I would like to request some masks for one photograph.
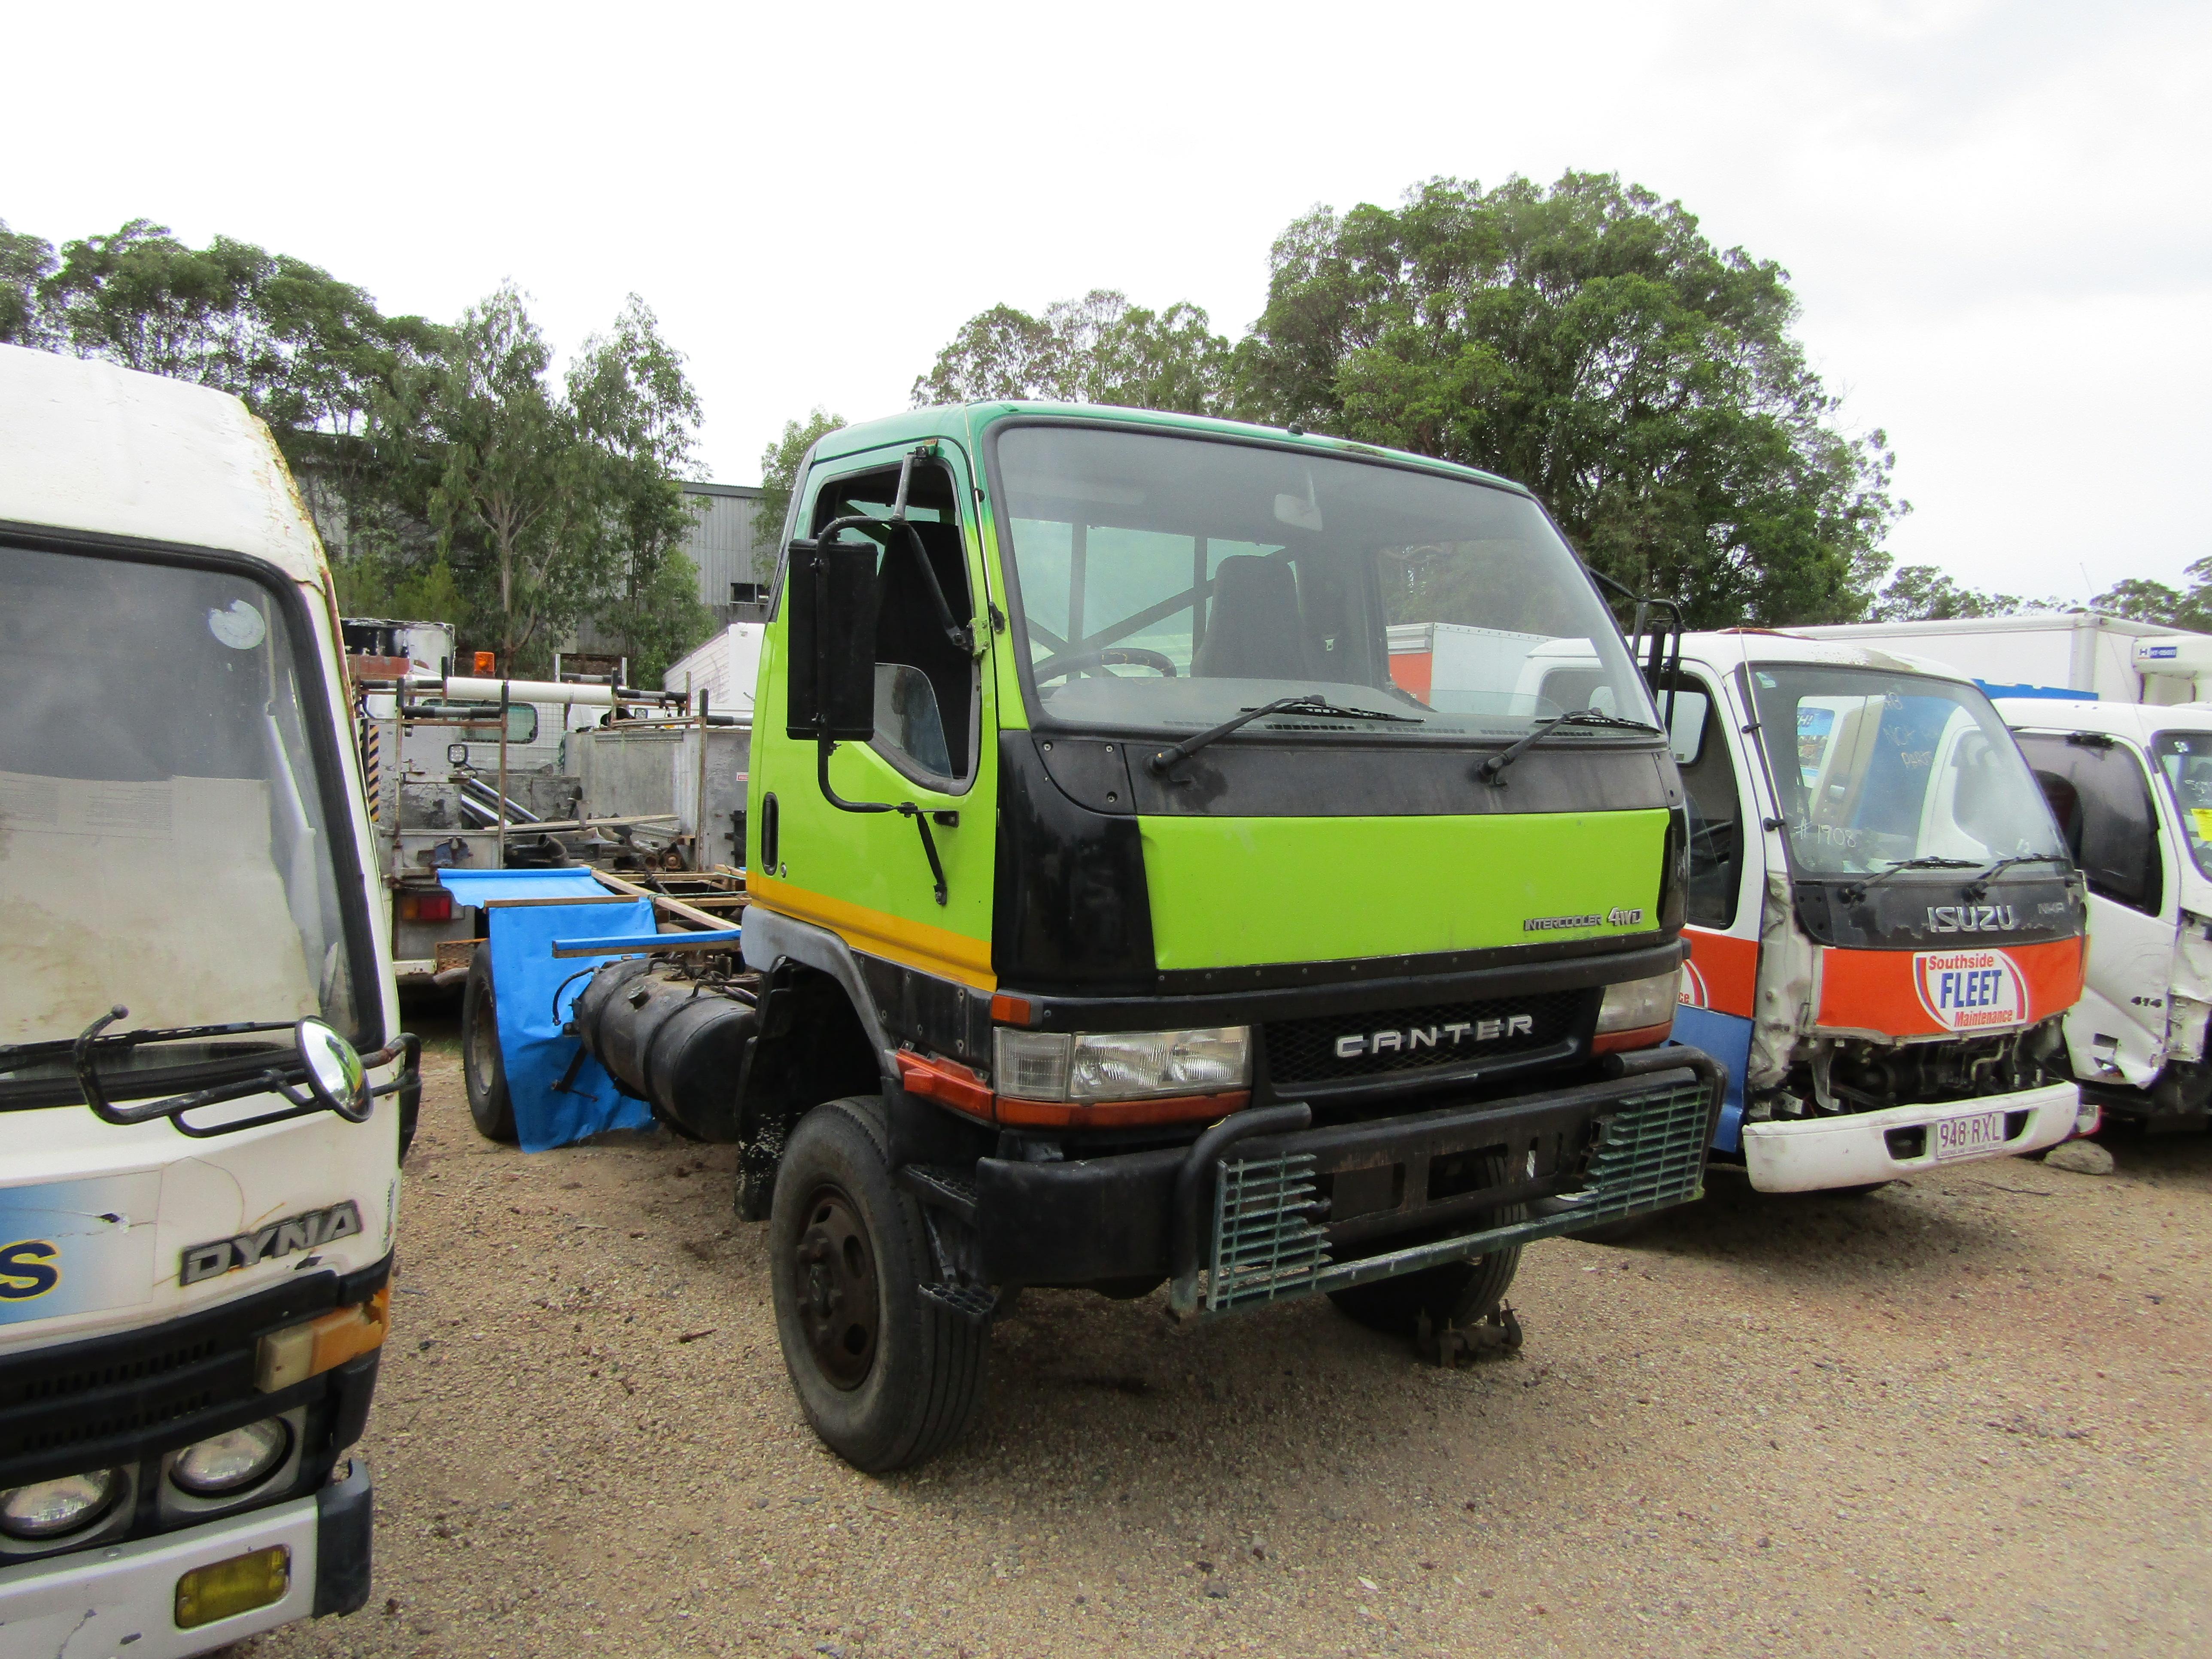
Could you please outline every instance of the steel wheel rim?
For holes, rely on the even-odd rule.
[[[810,1356],[823,1379],[848,1393],[866,1382],[877,1352],[880,1323],[879,1277],[872,1239],[854,1200],[836,1183],[823,1183],[809,1198],[791,1266],[791,1287]]]
[[[493,1068],[494,1039],[491,1030],[491,1022],[481,1013],[471,1024],[466,1055],[471,1081],[480,1095],[489,1091],[495,1073]]]

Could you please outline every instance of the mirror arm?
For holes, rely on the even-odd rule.
[[[893,812],[907,817],[915,822],[933,880],[936,902],[940,907],[948,904],[949,890],[944,868],[929,826],[927,811],[912,802],[894,803],[851,802],[836,794],[830,778],[830,758],[836,745],[834,740],[823,738],[817,743],[817,782],[821,793],[832,806],[842,811],[863,814]]]

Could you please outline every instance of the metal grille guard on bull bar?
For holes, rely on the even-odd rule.
[[[1316,1224],[1316,1157],[1289,1139],[1311,1126],[1310,1108],[1297,1103],[1237,1113],[1212,1127],[1193,1145],[1176,1173],[1170,1257],[1170,1310],[1178,1317],[1207,1317],[1292,1297],[1342,1289],[1689,1200],[1700,1196],[1706,1154],[1725,1079],[1720,1066],[1698,1048],[1670,1046],[1607,1057],[1601,1064],[1610,1082],[1649,1077],[1651,1087],[1608,1097],[1596,1114],[1601,1130],[1576,1188],[1534,1199],[1540,1212],[1528,1218],[1341,1262],[1333,1260],[1326,1228]],[[1256,1140],[1251,1158],[1231,1158],[1231,1148]]]

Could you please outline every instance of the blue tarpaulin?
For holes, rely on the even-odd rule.
[[[443,869],[440,872],[441,881],[464,906],[480,907],[493,902],[556,897],[602,898],[611,896],[611,890],[598,881],[589,869],[570,867],[544,869],[497,870]]]
[[[465,905],[493,904],[486,912],[501,1059],[520,1142],[526,1152],[549,1150],[611,1129],[648,1127],[653,1119],[646,1103],[619,1093],[606,1072],[564,1029],[571,1006],[597,967],[625,953],[556,959],[550,954],[553,939],[630,938],[653,932],[652,902],[500,905],[499,900],[571,898],[605,900],[608,891],[585,871],[448,871],[441,878]]]

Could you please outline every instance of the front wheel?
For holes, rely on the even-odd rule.
[[[495,1000],[487,944],[479,944],[474,949],[465,987],[462,1021],[462,1042],[465,1089],[471,1117],[481,1133],[497,1143],[515,1144],[518,1134],[501,1054]]]
[[[799,1121],[781,1152],[770,1214],[769,1259],[780,1346],[804,1413],[821,1440],[855,1468],[875,1474],[923,1462],[951,1445],[966,1430],[981,1403],[988,1330],[921,1295],[932,1259],[920,1204],[895,1187],[872,1103],[852,1098],[817,1106]]]

